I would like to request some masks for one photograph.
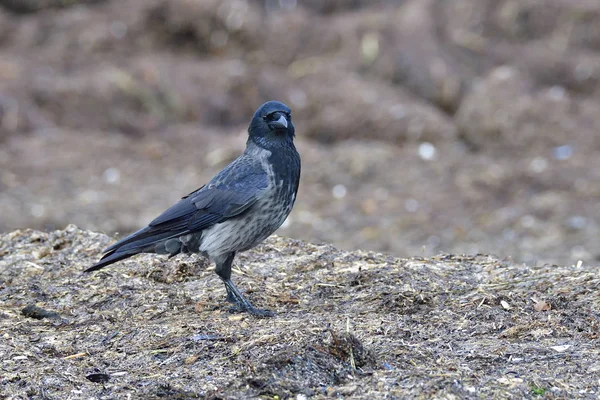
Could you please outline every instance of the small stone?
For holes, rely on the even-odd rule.
[[[46,256],[51,252],[50,248],[46,246],[44,246],[40,248],[32,253],[35,258],[38,259],[44,258]]]
[[[428,142],[424,142],[419,145],[418,152],[419,156],[424,160],[433,160],[435,157],[437,152],[436,147],[432,144]]]
[[[332,192],[333,196],[337,199],[341,199],[345,197],[347,193],[347,190],[345,186],[341,184],[340,184],[333,186]]]

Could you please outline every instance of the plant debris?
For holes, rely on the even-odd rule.
[[[53,311],[48,311],[40,307],[33,305],[28,305],[21,310],[22,315],[39,320],[44,318],[55,319],[60,319],[59,314]]]
[[[92,275],[82,273],[113,240],[104,235],[72,227],[47,233],[30,230],[14,231],[0,236],[0,351],[2,395],[11,398],[217,398],[240,399],[263,397],[293,398],[326,397],[381,398],[448,397],[529,398],[542,392],[559,398],[594,397],[600,393],[599,383],[593,372],[600,370],[600,299],[597,294],[600,279],[595,266],[529,266],[484,255],[442,255],[430,258],[401,259],[366,251],[345,252],[332,248],[273,236],[253,250],[240,254],[233,279],[257,306],[273,309],[278,315],[270,319],[257,319],[245,314],[230,314],[223,287],[211,268],[181,269],[178,264],[195,265],[195,258],[181,255],[168,260],[156,255],[139,255]],[[32,304],[70,317],[58,324],[52,318],[35,319],[22,314],[24,308],[40,313]],[[532,305],[532,297],[557,306],[539,313]],[[160,268],[175,272],[172,279],[155,279]],[[47,249],[43,258],[37,257],[41,249]]]
[[[86,376],[86,379],[90,380],[91,382],[98,383],[105,383],[109,381],[110,381],[110,377],[108,374],[100,373],[93,373]]]

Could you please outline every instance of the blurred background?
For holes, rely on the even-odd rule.
[[[303,173],[299,197],[293,213],[278,234],[313,241],[326,241],[345,249],[370,249],[404,257],[433,255],[439,253],[490,253],[528,263],[593,263],[599,261],[600,169],[600,1],[589,0],[0,0],[0,232],[19,228],[56,229],[73,222],[81,228],[123,234],[138,229],[184,195],[202,185],[244,149],[247,126],[255,109],[268,99],[282,100],[293,109]]]

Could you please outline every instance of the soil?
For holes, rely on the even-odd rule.
[[[598,275],[600,224],[600,2],[592,0],[279,0],[0,0],[0,233],[0,332],[1,396],[17,398],[214,397],[398,397],[536,397],[561,398],[598,397]],[[202,185],[243,150],[249,118],[259,105],[274,98],[292,107],[303,166],[301,185],[294,211],[277,234],[314,243],[332,243],[336,248],[277,238],[239,258],[235,277],[252,300],[279,313],[275,320],[259,320],[228,312],[222,301],[224,289],[207,266],[192,259],[165,260],[144,255],[92,276],[79,274],[111,240],[98,231],[116,238],[142,227],[175,201]]]
[[[432,256],[440,252],[494,254],[527,263],[596,263],[600,255],[596,244],[599,233],[600,197],[600,89],[600,2],[580,0],[507,0],[319,1],[59,0],[1,0],[0,9],[0,232],[22,228],[61,229],[71,222],[90,230],[124,234],[138,229],[179,198],[200,186],[243,149],[248,121],[254,110],[267,99],[280,99],[292,107],[304,166],[297,207],[280,234],[316,242],[324,241],[349,250],[360,248],[407,257],[417,255]]]
[[[595,398],[600,392],[600,302],[596,291],[600,281],[596,268],[583,265],[534,267],[482,255],[402,259],[366,251],[344,252],[327,245],[315,245],[275,236],[238,258],[234,267],[234,280],[256,306],[276,311],[275,318],[264,319],[229,312],[223,286],[211,267],[190,257],[179,256],[170,260],[154,255],[137,256],[97,273],[83,274],[83,269],[94,262],[111,239],[104,235],[69,226],[61,232],[16,231],[0,236],[0,329],[1,397],[13,399],[116,398],[173,399],[210,398],[466,398]]]

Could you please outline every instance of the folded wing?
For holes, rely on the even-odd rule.
[[[115,262],[141,252],[152,252],[156,244],[187,234],[199,232],[216,224],[241,215],[253,205],[268,186],[268,176],[260,164],[252,163],[240,158],[223,170],[208,184],[193,192],[168,209],[151,222],[148,226],[122,239],[105,250],[105,254],[98,263],[86,270],[86,272],[97,270]]]

